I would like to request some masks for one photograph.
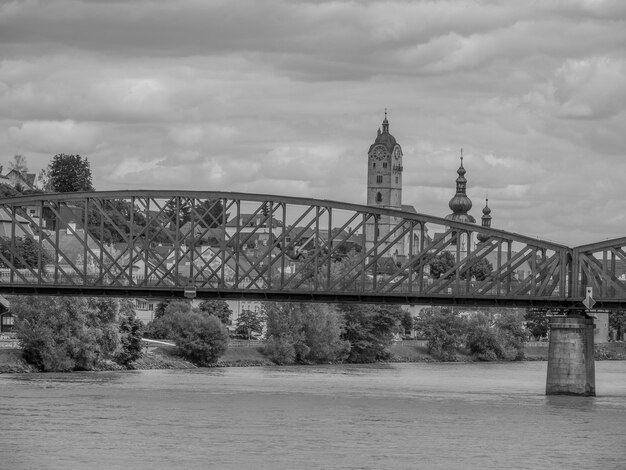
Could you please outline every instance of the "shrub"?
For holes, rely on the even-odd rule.
[[[207,316],[194,311],[187,314],[178,313],[175,317],[175,325],[173,339],[178,349],[182,356],[200,366],[206,366],[215,363],[222,354],[226,351],[228,343],[228,334],[226,328],[218,318],[212,315]]]

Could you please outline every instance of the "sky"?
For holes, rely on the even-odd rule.
[[[404,151],[403,201],[425,215],[446,216],[454,190],[462,147],[473,216],[479,221],[488,194],[493,227],[574,246],[626,235],[626,4],[623,0],[457,1],[155,0],[0,0],[0,160],[6,171],[15,154],[25,155],[30,172],[40,172],[56,153],[79,154],[89,160],[96,190],[165,189],[247,192],[319,198],[366,204],[367,153],[387,110],[390,130]]]

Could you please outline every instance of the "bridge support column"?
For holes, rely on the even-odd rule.
[[[546,395],[566,395],[595,396],[594,327],[594,319],[583,315],[569,315],[567,316],[549,316],[549,323],[550,331],[546,390]]]

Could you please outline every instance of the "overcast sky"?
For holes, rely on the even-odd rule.
[[[183,1],[115,0],[0,0],[0,150],[5,168],[16,153],[26,156],[30,171],[40,171],[56,153],[79,154],[89,159],[96,189],[185,189],[256,192],[366,203],[367,150],[373,142],[387,107],[390,130],[404,151],[404,202],[427,214],[445,217],[454,189],[460,149],[464,149],[468,194],[474,203],[471,213],[479,221],[487,192],[495,227],[573,245],[626,235],[626,1],[413,1],[195,0]]]

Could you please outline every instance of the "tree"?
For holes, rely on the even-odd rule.
[[[11,299],[12,312],[16,315],[16,334],[22,345],[23,355],[26,361],[45,371],[91,370],[102,360],[111,358],[117,348],[119,343],[116,319],[117,305],[114,300],[64,297],[49,297],[41,296],[21,297]]]
[[[165,313],[166,309],[170,303],[174,302],[172,301],[178,301],[175,299],[163,299],[156,304],[155,310],[154,312],[155,318],[159,318],[163,316]]]
[[[454,310],[447,308],[438,308],[432,307],[422,310],[416,320],[415,326],[421,336],[428,340],[427,347],[429,353],[433,353],[446,361],[457,361],[456,353],[458,348],[462,345],[464,337],[464,324],[463,320]]]
[[[215,316],[225,325],[231,325],[232,323],[230,318],[233,312],[225,301],[221,300],[205,300],[200,303],[198,307],[200,311],[206,314]]]
[[[201,366],[205,366],[215,362],[226,351],[228,340],[228,334],[226,328],[217,317],[193,308],[189,301],[170,300],[163,309],[163,313],[158,316],[147,325],[146,336],[158,339],[169,339],[174,341],[181,355],[191,361]]]
[[[158,303],[155,309],[155,318],[146,325],[145,335],[150,338],[157,339],[173,339],[180,325],[180,317],[184,317],[192,312],[192,307],[190,302],[186,300],[167,299]]]
[[[120,319],[119,323],[120,343],[120,348],[115,357],[115,361],[123,365],[127,365],[141,357],[142,353],[142,346],[143,326],[142,322],[138,319],[129,301],[122,301],[120,307]]]
[[[484,361],[492,361],[503,357],[503,351],[501,345],[498,339],[497,331],[491,321],[490,316],[482,312],[475,312],[469,319],[466,326],[466,345],[470,352],[476,359]]]
[[[523,326],[524,315],[521,311],[514,309],[508,309],[500,313],[495,323],[498,333],[498,338],[502,348],[502,358],[506,360],[522,360],[524,357],[524,342],[526,337]]]
[[[0,267],[9,268],[9,263],[12,258],[12,253],[14,254],[13,259],[13,266],[18,269],[23,269],[28,268],[37,269],[40,257],[42,267],[52,261],[52,256],[44,249],[40,249],[39,244],[29,237],[15,237],[13,244],[9,237],[0,237],[0,263]],[[5,262],[1,257],[4,257],[7,261]]]
[[[400,332],[400,325],[404,314],[400,307],[384,305],[343,304],[339,307],[344,317],[345,332],[343,336],[350,344],[350,352],[346,362],[364,363],[390,359],[391,355],[389,348],[393,342],[394,334]]]
[[[525,327],[536,340],[539,340],[546,337],[549,329],[547,316],[549,312],[544,309],[528,308],[524,315]]]
[[[304,315],[302,319],[303,323],[304,342],[309,349],[305,359],[308,361],[317,363],[342,361],[347,357],[350,350],[350,343],[341,337],[344,330],[342,319],[334,306],[327,304],[303,304]]]
[[[447,251],[444,251],[436,256],[430,264],[430,274],[434,279],[438,279],[455,265],[455,258],[453,254]],[[447,278],[451,278],[450,274]]]
[[[49,187],[52,192],[66,192],[93,191],[92,178],[90,167],[88,160],[78,155],[57,154],[53,158],[48,167],[47,175],[48,181],[43,185]]]
[[[332,362],[344,360],[349,349],[349,344],[341,337],[343,332],[341,317],[336,308],[322,304],[270,303],[263,305],[264,313],[267,319],[266,345],[265,350],[269,357],[278,364],[321,362]]]
[[[302,313],[300,308],[300,304],[290,303],[281,303],[267,302],[262,305],[263,314],[267,321],[266,326],[267,327],[265,353],[269,356],[271,360],[278,364],[288,364],[296,362],[302,362],[309,350],[305,343],[302,328]]]
[[[181,355],[185,358],[200,366],[207,366],[216,362],[219,358],[226,351],[228,343],[228,334],[226,328],[218,318],[212,315],[205,315],[196,310],[190,312],[186,315],[176,314],[176,327],[174,331],[173,339]]]
[[[490,276],[493,271],[493,265],[485,258],[481,258],[477,263],[472,266],[469,271],[471,276],[477,281],[481,281],[485,280],[489,276]]]
[[[401,323],[403,330],[403,334],[407,334],[408,331],[410,333],[413,329],[414,325],[414,321],[412,316],[410,312],[408,311],[404,311],[403,314],[402,318]]]
[[[262,313],[253,310],[245,309],[241,313],[237,319],[235,334],[249,338],[252,333],[262,333],[264,324],[265,324],[264,318]]]

